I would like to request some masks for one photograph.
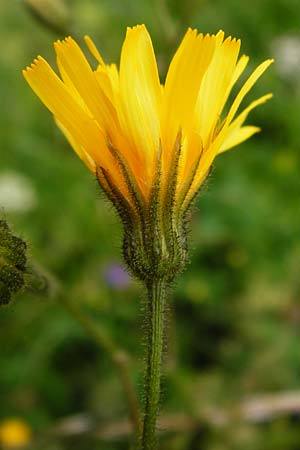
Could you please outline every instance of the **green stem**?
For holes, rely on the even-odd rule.
[[[148,331],[147,344],[147,363],[145,381],[145,388],[144,392],[145,398],[145,404],[143,430],[142,434],[140,450],[154,450],[157,448],[156,431],[156,423],[159,410],[160,398],[161,373],[164,335],[164,324],[165,302],[167,286],[165,280],[156,280],[147,284],[147,327]]]
[[[60,296],[60,300],[71,314],[93,340],[110,355],[112,361],[118,370],[120,378],[126,398],[130,416],[133,427],[136,434],[139,432],[140,426],[139,404],[133,384],[131,379],[129,365],[129,358],[126,351],[116,346],[116,345],[108,334],[90,317],[86,314],[76,305],[64,296]]]

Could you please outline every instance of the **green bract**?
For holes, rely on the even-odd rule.
[[[175,198],[178,174],[178,163],[181,150],[181,133],[178,133],[174,150],[174,156],[169,172],[167,189],[163,189],[161,185],[161,152],[158,151],[155,174],[148,203],[144,205],[130,169],[118,154],[117,150],[110,146],[110,150],[117,160],[120,172],[124,177],[128,191],[134,203],[133,207],[115,183],[106,169],[102,167],[97,167],[97,179],[103,191],[115,207],[122,221],[124,230],[123,251],[124,259],[131,273],[140,280],[147,282],[155,280],[163,280],[167,282],[172,282],[176,276],[184,269],[188,259],[187,236],[187,217],[193,203],[191,199],[184,208],[178,209]],[[185,191],[188,192],[190,185]]]

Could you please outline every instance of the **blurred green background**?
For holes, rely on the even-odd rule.
[[[299,450],[300,446],[300,298],[300,176],[300,28],[299,0],[203,0],[169,1],[65,0],[66,10],[50,10],[51,0],[42,9],[52,27],[36,19],[21,0],[0,0],[0,87],[1,109],[0,134],[0,206],[16,233],[28,240],[31,259],[56,277],[71,300],[93,316],[106,331],[130,353],[133,380],[138,390],[142,383],[142,336],[143,314],[140,308],[141,287],[129,281],[120,268],[121,229],[112,208],[105,202],[95,181],[56,128],[50,115],[23,80],[21,71],[39,53],[55,65],[52,42],[70,33],[81,41],[86,33],[94,39],[107,62],[118,61],[126,26],[144,22],[150,30],[163,78],[171,57],[188,25],[205,32],[214,32],[221,28],[227,33],[242,39],[242,52],[251,56],[250,69],[267,57],[275,56],[276,62],[247,97],[247,102],[267,92],[274,92],[275,98],[251,114],[248,123],[262,126],[262,133],[217,159],[213,172],[198,200],[191,227],[191,264],[178,282],[170,306],[169,340],[163,391],[162,415],[170,417],[172,431],[161,435],[161,450]],[[118,422],[127,417],[126,404],[116,371],[107,354],[92,341],[53,295],[49,297],[23,293],[9,306],[0,309],[0,422],[12,417],[21,418],[35,433],[27,448],[49,450],[128,449],[128,437],[118,430]],[[61,420],[79,414],[77,436],[50,432]],[[79,433],[87,415],[93,424],[91,433]],[[278,396],[288,403],[287,411],[274,411]],[[115,430],[106,436],[98,430],[116,423]],[[260,401],[269,408],[265,416],[256,412]],[[249,402],[254,402],[254,413],[244,413]],[[187,423],[177,418],[183,414]]]

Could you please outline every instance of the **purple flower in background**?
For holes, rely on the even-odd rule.
[[[111,263],[105,268],[104,275],[107,284],[115,289],[120,290],[125,289],[129,286],[130,282],[130,277],[128,273],[120,264],[116,263]]]

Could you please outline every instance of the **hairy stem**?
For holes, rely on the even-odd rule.
[[[164,335],[164,322],[166,294],[167,286],[165,281],[162,279],[147,283],[147,328],[148,332],[147,341],[147,363],[145,381],[145,388],[144,392],[145,398],[145,404],[143,428],[140,446],[140,450],[154,450],[157,448],[156,431],[156,423],[159,410],[160,398],[161,373]]]

